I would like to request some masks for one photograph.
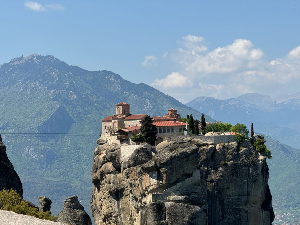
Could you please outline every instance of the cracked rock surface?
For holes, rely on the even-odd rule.
[[[268,184],[269,172],[265,157],[256,152],[249,140],[245,140],[242,144],[238,145],[234,142],[214,145],[210,143],[206,143],[196,138],[187,138],[180,137],[160,143],[157,147],[146,145],[126,146],[106,143],[99,141],[94,153],[94,158],[92,174],[93,189],[91,199],[91,209],[96,225],[118,224],[123,225],[131,224],[152,225],[211,225],[218,224],[223,225],[232,224],[270,225],[275,217],[272,206],[272,198]]]

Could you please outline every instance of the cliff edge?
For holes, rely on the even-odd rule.
[[[270,225],[274,219],[274,214],[272,206],[272,198],[268,184],[269,172],[265,157],[255,150],[249,139],[238,145],[236,142],[215,144],[204,142],[196,138],[189,138],[179,137],[173,140],[162,142],[156,147],[145,145],[110,145],[101,139],[97,141],[98,145],[94,153],[94,159],[92,174],[93,189],[91,199],[91,209],[96,225],[117,224],[185,225],[218,224],[222,225],[229,224]]]
[[[2,139],[0,134],[0,190],[7,189],[11,189],[16,190],[18,194],[22,197],[23,197],[23,190],[21,181],[12,164],[8,158],[6,152],[6,146],[3,144]]]

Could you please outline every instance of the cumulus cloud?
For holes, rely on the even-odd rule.
[[[237,39],[225,46],[221,46],[211,50],[209,50],[203,37],[199,36],[187,35],[180,42],[180,47],[170,56],[177,66],[176,76],[167,75],[165,79],[156,80],[152,85],[162,91],[172,96],[180,96],[181,102],[186,102],[202,95],[214,97],[222,99],[236,97],[244,93],[255,92],[263,94],[267,94],[273,97],[282,94],[299,92],[300,74],[300,46],[294,48],[283,57],[268,61],[264,52],[253,44],[250,40],[242,39]],[[173,81],[177,77],[182,76],[182,86]],[[185,87],[188,86],[186,82],[193,83],[200,85],[190,85],[187,92]],[[166,84],[176,87],[176,90],[171,88]]]
[[[64,7],[62,5],[58,4],[51,4],[44,6],[41,4],[37,2],[30,1],[26,1],[24,4],[26,8],[31,9],[31,10],[39,12],[49,10],[54,10],[63,11],[64,9]]]
[[[148,67],[157,66],[157,57],[153,56],[145,56],[145,60],[143,61],[141,65],[144,67]]]
[[[180,48],[177,53],[176,58],[186,71],[193,73],[201,73],[203,77],[208,74],[215,73],[226,73],[233,72],[244,69],[249,69],[257,67],[264,59],[264,53],[259,48],[254,48],[252,43],[248,40],[240,39],[235,40],[233,44],[223,47],[219,47],[208,53],[208,48],[202,44],[203,38],[192,37],[189,35],[183,39],[184,41],[185,49]]]
[[[193,86],[193,82],[186,77],[182,75],[177,72],[174,72],[170,74],[165,78],[163,79],[156,79],[154,83],[152,83],[152,86],[156,86],[158,87],[170,89],[172,88],[176,88],[180,87],[181,88],[185,87],[189,87]]]
[[[38,2],[26,1],[24,4],[26,7],[34,11],[45,11],[45,8],[40,4]]]

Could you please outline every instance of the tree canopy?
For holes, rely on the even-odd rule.
[[[233,132],[237,132],[238,133],[243,134],[247,137],[248,137],[249,131],[247,128],[247,126],[243,124],[237,123],[237,124],[231,127],[231,131]]]
[[[204,114],[202,114],[201,117],[201,133],[204,135],[206,132],[206,123]]]
[[[155,145],[157,130],[156,126],[152,124],[152,118],[148,115],[147,115],[143,118],[142,123],[140,130],[142,135],[143,135],[144,139],[144,141],[151,145]]]

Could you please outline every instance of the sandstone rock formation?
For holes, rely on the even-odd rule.
[[[245,140],[240,146],[235,142],[214,145],[210,143],[205,143],[195,138],[178,138],[168,142],[163,142],[154,149],[149,146],[130,146],[110,145],[104,142],[98,141],[98,146],[94,153],[94,161],[92,171],[93,190],[91,200],[91,208],[96,225],[110,224],[173,225],[235,224],[268,225],[272,223],[274,216],[272,205],[272,197],[268,185],[268,167],[265,157],[256,152],[249,140]]]
[[[51,210],[51,206],[52,202],[48,197],[43,196],[39,196],[38,200],[40,204],[39,211],[42,212],[46,212]]]
[[[23,190],[21,181],[12,164],[8,158],[6,152],[6,146],[3,144],[2,139],[0,134],[0,190],[4,189],[12,189],[16,190],[18,194],[22,197],[23,197]]]
[[[90,218],[88,214],[84,211],[84,207],[80,204],[78,200],[78,196],[71,196],[66,199],[64,204],[63,209],[58,215],[58,220],[56,221],[75,225],[92,225],[91,219]]]

